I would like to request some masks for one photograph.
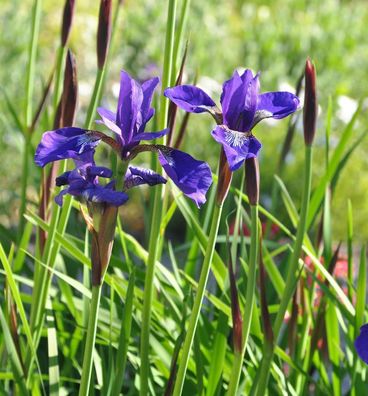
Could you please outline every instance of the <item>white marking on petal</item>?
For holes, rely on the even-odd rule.
[[[225,141],[226,141],[228,145],[235,147],[239,147],[243,146],[245,142],[248,138],[247,134],[243,132],[240,132],[231,130],[227,130],[225,133]]]

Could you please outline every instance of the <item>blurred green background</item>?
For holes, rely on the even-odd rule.
[[[189,48],[185,77],[185,81],[191,83],[198,74],[198,83],[219,102],[222,82],[230,76],[236,67],[245,67],[261,72],[261,91],[278,90],[292,90],[302,71],[307,55],[314,60],[317,68],[320,106],[320,114],[314,166],[315,181],[324,171],[324,132],[328,98],[332,97],[333,115],[331,147],[336,144],[344,127],[356,108],[358,100],[366,98],[368,87],[368,42],[367,37],[368,15],[367,1],[320,0],[236,1],[207,0],[203,1],[192,1],[188,20]],[[4,91],[13,104],[20,118],[24,119],[25,76],[32,4],[31,0],[0,1],[0,82],[0,156],[1,160],[0,195],[0,223],[3,228],[15,227],[19,203],[22,137],[11,117],[5,100]],[[142,79],[159,74],[162,61],[167,2],[163,0],[126,0],[118,22],[115,44],[112,50],[112,61],[104,96],[104,104],[112,109],[116,106],[116,92],[121,67]],[[368,238],[368,205],[366,197],[368,186],[368,142],[364,139],[341,176],[333,200],[333,235],[336,240],[345,237],[347,199],[351,198],[353,205],[356,240]],[[96,71],[95,41],[99,1],[77,0],[76,13],[71,36],[71,47],[77,58],[80,97],[78,121],[80,126],[89,100]],[[59,38],[63,1],[44,0],[37,63],[36,89],[34,95],[34,109],[39,103],[43,88],[52,70]],[[272,180],[288,124],[287,120],[260,124],[254,131],[264,144],[261,159],[262,199],[265,205],[269,205]],[[219,147],[211,138],[210,131],[213,123],[207,115],[191,118],[185,144],[194,156],[208,161],[215,170]],[[288,156],[284,180],[293,197],[298,200],[300,193],[300,181],[302,173],[303,143],[301,127],[299,122],[291,152]],[[34,167],[31,172],[28,196],[31,201],[37,199],[40,171]],[[356,138],[367,129],[367,100],[355,128]],[[122,210],[131,215],[139,210],[134,200]],[[35,145],[43,131],[39,127],[34,136]]]

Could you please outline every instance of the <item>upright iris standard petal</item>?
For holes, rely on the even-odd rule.
[[[358,337],[356,339],[354,343],[357,352],[360,358],[367,364],[368,364],[368,324],[364,324],[360,329],[360,333]]]
[[[187,85],[175,86],[177,87],[168,88],[164,91],[164,95],[177,105],[179,107],[188,112],[198,113],[207,112],[213,112],[216,107],[215,102],[201,89],[195,86]]]
[[[134,167],[130,166],[127,173],[125,177],[124,187],[127,189],[140,185],[147,184],[150,186],[153,186],[159,184],[164,184],[168,181],[159,174],[149,169]]]
[[[120,127],[116,124],[116,114],[109,110],[102,107],[98,107],[97,111],[101,118],[101,120],[96,120],[96,123],[101,124],[103,124],[117,135],[118,139],[121,140],[121,143],[124,144]]]
[[[210,168],[206,162],[196,160],[187,153],[173,149],[168,149],[159,151],[159,160],[166,173],[183,193],[194,201],[198,207],[199,207],[206,202],[206,194],[212,183],[212,176]]]
[[[253,127],[260,121],[265,118],[281,119],[286,117],[294,112],[299,108],[300,102],[299,98],[291,93],[287,92],[268,92],[258,96],[258,100],[257,109],[254,118],[252,126]]]
[[[137,133],[143,133],[146,125],[154,114],[154,110],[151,106],[152,99],[154,91],[157,86],[160,78],[156,77],[151,79],[144,82],[141,87],[143,94],[143,99],[140,111],[140,115],[141,121],[139,126],[137,129]]]
[[[248,135],[242,132],[234,131],[228,128],[224,125],[219,125],[212,131],[212,135],[216,141],[220,143],[223,146],[230,169],[232,172],[238,169],[246,159],[256,157],[261,147],[261,143],[252,135],[248,136]]]
[[[46,132],[45,132],[36,150],[35,157],[35,163],[43,168],[47,163],[63,159],[72,158],[76,158],[84,152],[93,151],[100,141],[100,138],[91,133],[79,128],[73,127],[68,127]]]
[[[120,91],[119,95],[117,113],[117,125],[120,127],[125,144],[129,144],[137,127],[137,121],[139,122],[141,108],[143,100],[143,93],[140,84],[133,79],[129,74],[124,71],[121,71]]]

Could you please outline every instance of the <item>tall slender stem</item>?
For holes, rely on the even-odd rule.
[[[193,306],[187,331],[179,364],[177,376],[173,393],[174,396],[180,396],[182,391],[189,359],[192,345],[196,330],[207,282],[216,242],[217,235],[222,211],[222,205],[216,204],[214,208],[209,238],[202,267],[195,300]]]
[[[92,297],[90,307],[88,322],[88,326],[87,335],[84,353],[81,382],[79,392],[79,396],[85,396],[89,394],[90,383],[92,370],[93,358],[93,353],[96,336],[98,317],[98,310],[100,302],[102,285],[94,285],[92,288]]]
[[[234,355],[234,361],[227,395],[230,396],[236,395],[238,387],[241,371],[249,334],[255,298],[256,276],[256,271],[258,258],[259,246],[258,217],[258,205],[251,205],[251,236],[250,253],[248,275],[246,296],[246,300],[244,310],[242,332],[242,348],[240,351],[235,348]]]
[[[297,279],[298,264],[302,247],[304,237],[306,230],[306,224],[309,204],[311,184],[312,164],[312,145],[305,145],[305,151],[304,186],[300,216],[295,243],[294,244],[293,252],[288,267],[288,272],[283,296],[280,303],[273,330],[274,332],[275,345],[271,345],[266,342],[265,344],[258,382],[257,396],[264,396],[267,385],[275,347],[282,325],[287,308],[295,290]]]
[[[155,188],[154,201],[150,228],[149,249],[145,279],[145,283],[143,307],[142,326],[140,352],[141,361],[140,374],[140,395],[144,396],[148,395],[149,370],[149,340],[150,330],[151,308],[153,296],[153,282],[156,262],[159,244],[159,234],[162,215],[162,197],[164,189],[161,184]],[[162,83],[162,92],[169,84],[171,79],[175,24],[177,0],[169,0],[165,43],[165,50]],[[168,105],[168,99],[162,95],[160,104],[159,129],[164,129],[167,123]]]
[[[30,152],[29,147],[31,139],[30,138],[30,134],[28,129],[32,122],[32,109],[34,85],[34,77],[36,64],[37,44],[39,34],[39,30],[41,13],[41,8],[42,0],[35,0],[33,8],[32,19],[32,24],[31,39],[29,45],[29,50],[26,80],[26,97],[25,120],[25,127],[23,132],[24,136],[23,168],[21,179],[21,201],[19,215],[18,238],[19,242],[23,233],[24,223],[24,215],[26,207],[27,197],[27,192],[29,161],[29,156]]]

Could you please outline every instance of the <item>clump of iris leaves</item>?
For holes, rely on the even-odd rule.
[[[331,207],[338,178],[352,156],[361,136],[354,136],[360,105],[334,147],[330,144],[332,116],[331,103],[324,113],[326,129],[316,128],[318,82],[309,59],[296,86],[296,94],[285,92],[260,93],[259,76],[248,69],[234,72],[224,84],[221,98],[213,98],[184,76],[187,53],[185,25],[190,15],[190,0],[169,0],[160,84],[156,76],[144,81],[121,71],[119,99],[115,110],[101,107],[106,90],[105,83],[111,61],[109,54],[123,2],[101,1],[98,19],[96,80],[83,124],[77,125],[78,82],[77,59],[68,47],[70,31],[77,22],[75,1],[66,1],[61,13],[60,44],[41,98],[33,97],[42,6],[41,1],[34,0],[26,77],[24,116],[19,114],[10,98],[6,98],[7,110],[24,137],[18,235],[0,242],[1,282],[3,289],[0,313],[0,394],[39,394],[164,395],[307,394],[326,395],[367,394],[366,367],[368,348],[366,301],[366,248],[353,245],[353,209],[350,203],[339,221],[346,222],[346,241],[333,241],[331,233]],[[280,140],[279,165],[274,175],[270,203],[266,208],[259,193],[262,178],[257,163],[265,160],[255,126],[265,118],[279,119],[289,117],[288,126]],[[306,144],[304,175],[299,176],[303,202],[293,199],[282,179],[285,161],[302,117]],[[205,159],[190,151],[209,132],[218,144],[218,168],[211,169]],[[208,113],[213,119],[213,129],[188,134],[188,120],[206,117],[192,113]],[[146,238],[128,233],[125,220],[143,214]],[[312,158],[313,133],[325,142],[324,158]],[[30,168],[39,170],[39,195],[30,197]],[[325,172],[309,182],[314,160],[325,162]],[[178,227],[185,242],[171,242],[166,229]],[[141,202],[133,202],[134,188],[143,185]]]

